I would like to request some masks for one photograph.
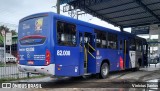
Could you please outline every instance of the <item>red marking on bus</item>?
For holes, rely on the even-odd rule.
[[[45,38],[45,36],[37,35],[29,35],[31,36],[26,36],[20,39],[21,40],[27,39],[30,38]]]
[[[120,60],[119,58],[120,64],[120,68],[123,69],[124,69],[124,63],[123,65],[124,62],[122,57],[120,55]]]
[[[28,61],[28,65],[29,64],[33,65],[35,63],[32,61]]]

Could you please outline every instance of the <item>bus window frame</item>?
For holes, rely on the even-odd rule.
[[[97,48],[108,49],[108,44],[107,46],[108,42],[108,32],[96,29],[94,29],[94,32],[96,36],[95,38],[96,46]],[[99,48],[97,45],[97,34],[98,36],[97,31],[103,33],[105,33],[105,38],[107,47],[106,45],[106,47],[102,47],[102,40],[100,40],[101,45],[100,46]]]
[[[114,35],[116,36],[116,48],[109,48],[109,44],[107,44],[107,48],[110,49],[115,50],[119,50],[118,47],[118,34],[109,32],[107,33],[108,37],[107,35],[107,40],[108,42],[106,43],[109,43],[109,36]],[[114,40],[114,42],[115,42],[115,41]]]
[[[56,29],[56,35],[55,33],[56,39],[55,37],[56,43],[55,41],[56,45],[57,46],[70,47],[77,47],[79,43],[78,44],[78,39],[80,38],[77,38],[78,34],[77,25],[73,23],[66,21],[58,19],[56,21],[56,27],[55,25]],[[73,25],[75,26],[75,30],[76,34],[75,32],[76,37],[75,35],[76,44],[72,46],[66,45],[59,45],[57,35],[58,37],[58,22],[61,22]]]
[[[137,38],[135,39],[136,43],[136,51],[142,52],[142,49],[143,47],[142,44],[143,46],[142,41],[140,38]],[[138,50],[137,48],[138,46]]]
[[[136,51],[137,50],[136,39],[134,37],[130,37],[132,38],[129,38],[129,50],[132,51]],[[134,43],[134,48],[132,47],[131,49],[131,45],[133,45]],[[138,38],[137,40],[139,40]]]

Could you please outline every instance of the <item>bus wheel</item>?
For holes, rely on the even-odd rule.
[[[142,63],[141,59],[139,59],[137,64],[136,71],[138,71],[139,70],[141,66],[141,61]]]
[[[136,70],[137,72],[140,68],[140,64],[139,62],[137,68],[136,66]]]
[[[133,68],[133,71],[138,71],[140,68],[139,62],[138,64],[137,62],[137,67]]]
[[[101,66],[100,74],[100,78],[103,78],[104,79],[108,76],[109,72],[109,67],[107,63],[103,63]]]

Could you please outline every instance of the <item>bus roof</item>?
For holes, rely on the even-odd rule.
[[[111,33],[115,33],[123,35],[129,36],[132,37],[130,36],[135,37],[141,39],[145,39],[143,38],[142,38],[128,32],[123,31],[123,32],[112,29],[111,29],[104,27],[94,24],[89,23],[81,20],[79,20],[69,17],[57,14],[52,12],[50,13],[53,13],[53,14],[55,18],[65,20],[67,22],[69,22],[75,24],[86,26],[94,29],[98,29],[102,31],[110,32]]]
[[[62,15],[52,12],[42,12],[44,13],[39,13],[30,15],[23,18],[18,22],[20,22],[36,17],[45,16],[52,15],[54,15],[52,16],[58,19],[63,20],[70,23],[81,25],[89,27],[95,29],[108,32],[113,33],[119,34],[122,35],[135,37],[136,36],[136,38],[143,39],[145,39],[140,37],[139,37],[135,35],[128,32],[122,31],[124,32],[113,30],[115,29],[111,29],[104,27],[94,24],[89,23],[81,20],[79,20],[69,17]]]
[[[38,13],[30,15],[27,16],[19,20],[19,22],[22,22],[29,19],[38,17],[49,16],[47,15],[54,13],[52,12],[44,12],[42,13]]]

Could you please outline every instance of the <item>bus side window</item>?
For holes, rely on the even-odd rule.
[[[135,39],[130,39],[129,42],[129,50],[135,51],[136,49],[136,44]]]
[[[113,49],[117,49],[118,45],[117,47],[117,35],[116,34],[108,33],[108,48]]]
[[[101,42],[99,30],[95,30],[96,36],[97,34],[96,40],[96,44],[97,48],[101,48]]]
[[[60,21],[58,21],[57,24],[57,39],[58,45],[63,46],[76,46],[76,26],[73,24],[68,23]]]
[[[103,31],[97,30],[95,30],[95,32],[97,35],[96,44],[97,48],[107,48],[107,33]]]
[[[140,40],[136,40],[136,50],[138,51],[142,51],[142,42]]]

